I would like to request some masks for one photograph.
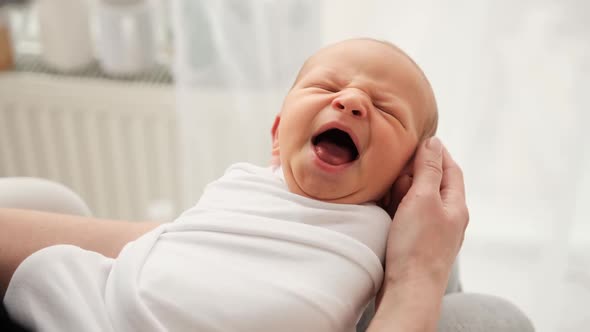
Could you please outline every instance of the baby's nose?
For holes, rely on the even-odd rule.
[[[349,114],[355,117],[362,118],[366,117],[367,109],[365,105],[365,101],[363,97],[360,92],[347,92],[335,98],[332,102],[332,106],[334,110],[338,110]]]

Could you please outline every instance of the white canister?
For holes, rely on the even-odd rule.
[[[76,71],[84,68],[90,64],[93,60],[93,55],[89,17],[89,6],[87,0],[37,0],[37,7],[39,23],[39,34],[43,60],[50,66],[62,72]]]
[[[97,12],[97,53],[99,62],[104,72],[112,76],[126,76],[138,74],[147,69],[154,64],[156,49],[153,12],[151,2],[142,0],[101,0],[98,5]]]

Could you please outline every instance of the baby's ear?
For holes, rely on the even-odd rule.
[[[271,166],[279,166],[280,164],[279,142],[278,137],[278,129],[280,121],[280,115],[275,116],[275,120],[271,129],[272,140],[271,161]]]
[[[407,193],[412,184],[413,179],[411,175],[402,173],[396,180],[386,193],[381,200],[377,202],[378,206],[382,207],[389,215],[392,219],[394,216],[397,208]]]
[[[413,158],[403,167],[398,177],[395,181],[391,187],[385,194],[377,203],[377,205],[383,208],[388,213],[391,218],[393,218],[398,206],[399,205],[411,186],[413,178],[413,163],[414,165]]]
[[[413,177],[414,169],[414,161],[415,159],[413,155],[412,157],[406,164],[402,169],[399,176],[403,176],[404,175],[411,177]]]

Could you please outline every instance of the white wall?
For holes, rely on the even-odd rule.
[[[429,77],[437,95],[440,113],[439,135],[464,170],[471,219],[462,253],[462,272],[466,290],[500,295],[513,301],[531,316],[539,331],[579,331],[588,329],[590,316],[585,309],[590,305],[590,225],[590,156],[590,140],[585,133],[589,121],[587,91],[590,86],[590,25],[581,13],[589,12],[590,4],[580,1],[549,1],[529,2],[452,0],[439,2],[425,0],[412,2],[371,0],[362,2],[325,0],[323,8],[323,34],[326,42],[364,35],[390,40],[405,49],[421,66]]]

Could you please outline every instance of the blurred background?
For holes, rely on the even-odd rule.
[[[270,126],[301,63],[319,47],[345,38],[367,36],[391,41],[407,51],[423,69],[434,87],[440,110],[439,135],[464,170],[471,220],[460,259],[465,291],[494,294],[516,303],[532,320],[538,331],[590,331],[590,184],[590,140],[586,132],[590,122],[588,94],[590,90],[590,3],[582,0],[495,1],[487,0],[408,1],[266,0],[58,0],[12,1],[0,1],[0,176],[32,176],[52,179],[71,187],[86,200],[97,217],[169,221],[196,202],[205,184],[219,176],[232,162],[247,161],[266,166],[270,158]]]

